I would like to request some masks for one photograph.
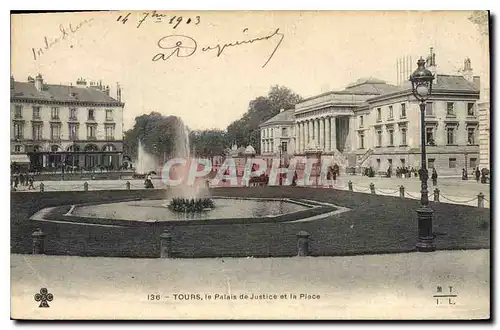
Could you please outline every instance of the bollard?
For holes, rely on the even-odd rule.
[[[434,202],[439,202],[440,200],[439,201],[440,194],[440,190],[437,188],[435,188],[434,193]]]
[[[352,181],[349,181],[348,183],[348,187],[349,191],[353,191],[353,185]]]
[[[478,197],[478,207],[480,208],[484,208],[484,197],[485,197],[483,193],[481,192],[480,192],[477,197]]]
[[[88,191],[88,182],[84,182],[84,191]]]
[[[32,249],[32,253],[35,254],[44,254],[45,252],[45,239],[46,235],[39,227],[37,230],[32,233],[33,244]]]
[[[171,258],[172,248],[172,235],[169,231],[164,231],[160,236],[160,258]]]
[[[372,183],[371,182],[369,187],[370,187],[371,194],[375,194],[375,185]]]
[[[400,197],[403,198],[405,197],[405,189],[403,185],[401,185],[399,189],[400,193]]]
[[[40,184],[40,192],[44,192],[44,184],[42,181]]]
[[[126,190],[130,190],[130,183],[128,180],[126,183]]]
[[[304,231],[299,231],[296,236],[297,236],[298,256],[308,256],[309,252],[309,238],[310,234],[308,232]]]

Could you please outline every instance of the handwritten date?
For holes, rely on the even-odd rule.
[[[200,24],[201,20],[201,16],[195,16],[194,18],[188,17],[178,16],[174,16],[167,14],[163,14],[156,11],[151,12],[143,12],[139,19],[136,27],[140,28],[145,21],[152,21],[156,23],[168,22],[168,24],[173,25],[173,29],[176,29],[181,23],[188,24],[196,25]],[[119,15],[116,21],[126,25],[131,16],[131,13],[127,13],[126,15]]]

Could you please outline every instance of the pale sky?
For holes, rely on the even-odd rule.
[[[480,39],[477,27],[468,20],[470,12],[188,12],[160,12],[166,16],[161,23],[149,15],[137,29],[144,12],[132,12],[125,24],[117,21],[119,16],[125,17],[128,12],[83,13],[22,15],[12,16],[12,73],[17,81],[26,81],[28,76],[41,73],[48,84],[75,84],[78,77],[99,81],[111,86],[111,96],[116,97],[116,81],[122,86],[122,100],[126,103],[124,113],[125,129],[132,128],[135,116],[153,111],[168,115],[178,115],[191,129],[224,128],[247,110],[249,101],[258,96],[265,96],[272,84],[285,85],[304,97],[343,87],[361,77],[373,76],[396,84],[396,58],[411,55],[415,63],[419,56],[426,57],[431,46],[435,48],[438,73],[454,74],[462,65],[465,57],[470,57],[475,74],[480,75],[482,71]],[[184,35],[192,39],[182,38],[184,45],[195,39],[198,47],[192,56],[186,57],[173,56],[167,60],[151,61],[159,51],[168,56],[172,51],[158,48],[158,40],[168,35]],[[202,51],[204,47],[273,35],[277,28],[280,32],[266,40],[225,48],[218,58],[216,50]],[[62,25],[67,35],[35,58],[32,49],[45,48],[45,36],[50,41],[63,36]],[[172,16],[184,18],[175,29],[169,22]],[[282,42],[266,66],[262,68],[282,37]],[[176,42],[167,37],[161,44],[165,47]],[[91,21],[75,29],[84,19]],[[178,53],[185,56],[189,50],[185,49]]]

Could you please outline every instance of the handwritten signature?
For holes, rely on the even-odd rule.
[[[62,24],[59,27],[60,34],[56,37],[50,38],[46,36],[44,38],[44,47],[33,48],[31,49],[34,59],[37,60],[49,50],[64,40],[68,39],[71,36],[78,32],[79,30],[93,21],[93,18],[82,21],[75,26],[73,26],[70,22],[67,27]],[[72,44],[70,47],[73,48]]]
[[[152,61],[156,62],[160,60],[166,61],[173,56],[182,58],[185,57],[189,57],[195,54],[198,49],[198,45],[195,39],[184,35],[168,35],[159,39],[157,43],[158,47],[164,50],[168,50],[168,52],[159,52],[153,56]],[[227,48],[240,46],[246,44],[251,44],[255,42],[267,40],[278,39],[278,42],[263,65],[262,68],[266,66],[273,57],[282,42],[284,38],[284,34],[279,31],[278,27],[272,34],[245,40],[241,40],[213,46],[202,47],[200,51],[205,52],[216,50],[216,57],[220,57]],[[248,32],[247,27],[242,32]]]

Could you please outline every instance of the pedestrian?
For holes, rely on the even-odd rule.
[[[432,178],[433,186],[436,186],[437,184],[437,177],[438,179],[437,170],[436,172],[435,168],[433,168]]]
[[[34,183],[34,178],[32,174],[29,178],[29,183],[28,190],[32,190],[31,189],[35,190]]]
[[[468,180],[468,175],[466,170],[465,169],[464,167],[462,170],[462,180]]]
[[[19,183],[19,177],[16,173],[14,180],[14,190],[17,190]]]
[[[24,186],[25,181],[25,177],[23,173],[20,173],[19,178],[19,182],[21,186]]]
[[[480,167],[477,167],[475,173],[475,177],[478,184],[481,176],[481,172],[479,168]]]

